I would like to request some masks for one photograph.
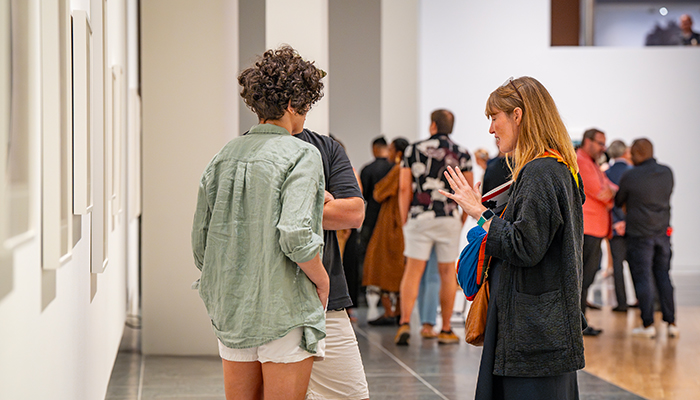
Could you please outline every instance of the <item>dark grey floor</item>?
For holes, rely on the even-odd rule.
[[[366,309],[359,309],[356,330],[372,399],[417,399],[472,399],[474,391],[481,350],[463,342],[457,345],[438,345],[435,340],[421,340],[418,334],[419,325],[413,326],[411,346],[399,348],[392,343],[396,327],[370,327],[365,322]],[[218,357],[186,357],[142,356],[138,351],[138,329],[126,328],[121,352],[117,358],[108,390],[106,400],[147,400],[156,399],[179,400],[222,400],[224,396],[221,362]],[[642,398],[580,370],[579,381],[581,399],[588,400],[638,400]],[[464,332],[454,329],[459,336]]]

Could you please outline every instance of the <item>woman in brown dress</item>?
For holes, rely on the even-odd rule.
[[[396,318],[400,311],[398,294],[404,268],[404,258],[403,254],[404,246],[402,223],[399,212],[398,199],[398,193],[400,161],[403,157],[403,153],[409,142],[403,138],[397,138],[390,144],[388,159],[395,164],[388,174],[374,186],[374,198],[381,206],[378,216],[376,225],[368,245],[364,263],[363,286],[378,286],[382,292],[382,305],[385,313],[377,319],[368,323],[372,325],[388,325],[396,323]],[[395,306],[392,311],[392,292],[397,300]]]

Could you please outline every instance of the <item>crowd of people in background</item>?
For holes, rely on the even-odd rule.
[[[667,167],[661,166],[664,185],[654,186],[643,199],[633,197],[631,202],[619,192],[623,176],[640,164],[653,162],[653,144],[642,138],[629,147],[621,140],[616,140],[606,147],[606,134],[596,127],[585,131],[576,146],[577,163],[583,184],[586,200],[583,204],[583,260],[580,307],[584,317],[589,309],[600,310],[602,305],[596,303],[589,291],[596,278],[612,276],[615,300],[611,311],[622,312],[641,307],[642,325],[631,332],[633,336],[652,337],[656,335],[650,310],[661,310],[670,337],[680,334],[675,322],[673,289],[670,279],[670,198],[673,186],[673,174]],[[396,138],[389,149],[385,137],[379,136],[371,144],[376,159],[362,168],[363,193],[366,200],[366,218],[360,234],[365,248],[371,240],[375,243],[364,257],[364,271],[361,277],[362,285],[370,294],[378,293],[384,314],[367,322],[370,326],[400,325],[396,344],[407,344],[410,336],[407,326],[410,317],[401,319],[401,315],[409,312],[416,300],[416,280],[421,281],[417,297],[419,313],[423,327],[420,335],[424,338],[440,337],[433,331],[437,306],[441,305],[440,288],[442,288],[434,244],[425,239],[429,253],[422,252],[418,270],[413,265],[417,261],[401,256],[404,247],[403,226],[409,219],[402,216],[397,202],[400,190],[398,175],[403,167],[411,176],[411,207],[418,205],[417,212],[428,210],[434,219],[434,205],[427,200],[437,198],[429,190],[444,188],[437,176],[432,177],[425,196],[425,178],[430,174],[419,167],[417,174],[409,159],[400,160],[403,153],[395,150],[397,140],[404,149],[408,142],[403,138]],[[510,180],[512,158],[501,151],[491,158],[487,150],[481,148],[474,151],[474,159],[483,172],[481,179],[481,193],[487,193]],[[626,230],[628,207],[633,215],[640,213],[656,221],[658,227],[652,231]],[[428,139],[408,146],[409,152],[422,147],[426,153],[434,154],[439,148],[438,134],[431,130],[432,135]],[[637,259],[646,251],[634,250],[628,255],[628,243],[638,244],[640,238],[654,238],[664,243],[646,246],[647,253],[643,260]],[[373,235],[372,230],[380,213],[384,213],[382,225],[390,221],[392,228]],[[589,325],[582,331],[584,336],[598,336],[603,330]],[[632,151],[636,145],[638,151],[645,142],[647,153],[633,162]],[[632,289],[625,282],[625,261],[629,264]],[[429,163],[436,170],[444,170],[446,166],[433,159]],[[455,236],[440,228],[435,235],[447,238]],[[451,154],[465,154],[466,164],[472,159],[465,149]],[[368,295],[370,309],[377,306]],[[431,140],[435,141],[436,147],[425,147]],[[380,194],[375,193],[375,187],[381,182]],[[448,321],[441,331],[450,332]],[[422,235],[430,230],[422,223]],[[402,295],[406,297],[404,310],[401,305]],[[448,285],[444,297],[453,291]],[[631,188],[624,186],[622,193],[627,193]],[[651,198],[648,194],[655,191],[660,192]],[[457,343],[447,339],[438,343]],[[443,320],[448,319],[448,313],[443,313]],[[470,165],[462,171],[472,171]],[[640,290],[643,296],[634,295]],[[640,179],[642,185],[647,181]]]
[[[413,308],[418,301],[423,337],[448,346],[461,342],[450,326],[458,287],[455,271],[464,224],[470,216],[484,233],[484,254],[490,258],[487,280],[491,287],[476,398],[578,399],[577,370],[584,368],[583,337],[603,333],[586,322],[587,308],[601,308],[589,302],[589,291],[602,263],[602,246],[608,246],[615,283],[616,311],[625,312],[629,309],[623,271],[625,259],[630,269],[642,322],[630,335],[655,338],[654,311],[658,302],[668,337],[678,337],[670,269],[671,252],[670,201],[674,183],[671,169],[655,161],[652,142],[640,137],[629,148],[619,139],[607,147],[605,133],[596,127],[586,131],[576,149],[547,89],[533,77],[511,78],[489,95],[485,111],[499,151],[493,159],[483,148],[471,153],[451,139],[456,115],[441,108],[430,113],[429,137],[410,144],[406,138],[376,138],[371,144],[374,160],[357,173],[339,140],[304,129],[306,113],[322,95],[324,73],[287,46],[268,51],[239,76],[242,97],[259,118],[259,124],[227,144],[212,160],[202,175],[192,233],[192,247],[201,278],[195,283],[209,313],[222,357],[227,399],[240,395],[251,398],[368,399],[369,392],[353,324],[363,286],[384,311],[368,321],[369,326],[396,325],[395,345],[410,345]],[[508,184],[507,204],[495,211],[482,198],[487,192],[500,190]],[[474,186],[473,160],[485,172]],[[442,318],[436,332],[438,303]]]

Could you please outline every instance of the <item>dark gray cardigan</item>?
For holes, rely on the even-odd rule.
[[[490,224],[485,253],[503,260],[497,297],[498,331],[493,374],[501,376],[522,377],[553,376],[581,369],[585,366],[582,332],[582,317],[580,306],[583,234],[582,205],[585,199],[582,181],[579,188],[567,167],[553,158],[538,158],[525,165],[511,188],[508,206],[502,218],[494,218]]]

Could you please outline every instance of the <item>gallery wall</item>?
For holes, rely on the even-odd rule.
[[[237,1],[213,0],[199,3],[195,8],[190,0],[152,0],[141,2],[141,70],[143,105],[143,212],[142,235],[142,351],[146,354],[217,354],[217,345],[206,310],[196,290],[191,290],[191,285],[201,274],[194,264],[190,242],[190,234],[201,174],[210,160],[227,141],[238,134],[238,103],[226,103],[236,98],[235,81],[237,67]]]
[[[549,47],[549,0],[528,1],[506,0],[498,2],[457,2],[445,0],[421,1],[420,57],[421,125],[427,126],[430,110],[440,107],[452,109],[456,115],[454,138],[472,151],[480,147],[496,152],[493,136],[488,134],[488,121],[484,115],[485,102],[489,94],[509,77],[532,76],[541,81],[552,94],[572,138],[580,140],[585,128],[596,127],[606,132],[608,141],[622,139],[629,144],[634,138],[648,137],[655,145],[655,155],[659,162],[669,165],[675,173],[675,186],[672,202],[673,247],[674,253],[672,262],[674,273],[698,273],[700,264],[693,251],[700,221],[700,210],[696,205],[700,190],[695,170],[697,148],[700,144],[700,125],[693,117],[700,108],[700,79],[696,78],[697,67],[700,63],[700,48],[665,47],[657,48]]]
[[[28,142],[26,157],[28,196],[23,208],[12,208],[11,215],[20,216],[27,210],[28,229],[22,236],[2,237],[7,259],[3,258],[1,268],[10,268],[10,289],[0,294],[0,399],[31,399],[88,400],[104,398],[124,327],[126,315],[127,244],[134,232],[128,228],[139,217],[129,207],[134,181],[129,181],[126,148],[136,132],[129,129],[128,104],[137,100],[127,94],[127,78],[126,32],[136,28],[136,18],[127,18],[127,8],[137,4],[132,0],[96,0],[77,2],[66,0],[1,1],[0,7],[11,3],[13,60],[12,127],[9,142],[11,147],[17,137]],[[85,53],[89,42],[72,42],[70,31],[71,18],[91,28],[90,67],[83,58],[82,73],[71,71],[77,66],[70,54]],[[86,196],[82,205],[75,195],[82,178]],[[73,95],[91,95],[87,103],[73,103]],[[75,168],[74,160],[83,162],[83,168]],[[70,154],[82,144],[84,151]],[[13,185],[3,182],[4,189]]]

